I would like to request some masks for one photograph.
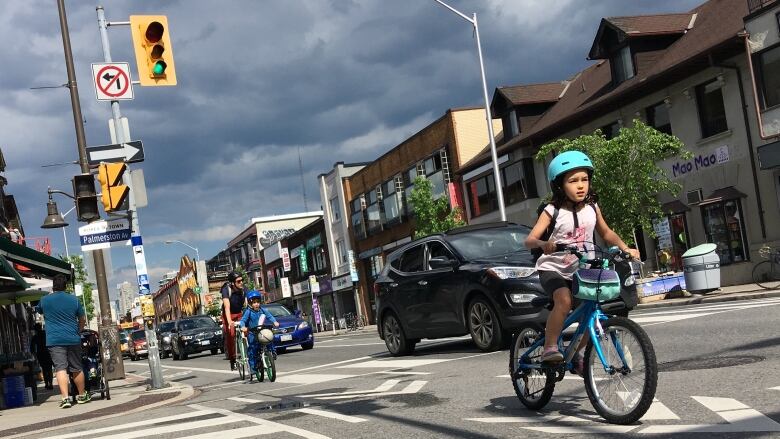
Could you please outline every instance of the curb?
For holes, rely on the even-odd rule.
[[[168,388],[156,390],[146,391],[142,393],[138,393],[136,397],[127,402],[110,407],[117,412],[99,417],[90,417],[92,412],[83,413],[79,415],[82,419],[53,426],[23,432],[9,436],[4,436],[5,439],[12,439],[59,430],[66,426],[69,427],[87,424],[123,416],[134,413],[151,409],[165,405],[169,405],[176,404],[191,398],[195,393],[195,389],[191,386],[181,383],[177,383],[172,388]],[[123,411],[121,407],[134,406],[137,400],[146,395],[157,395],[178,392],[178,395],[171,398],[166,398],[150,404],[145,404]],[[37,424],[31,424],[25,427],[20,427],[17,429],[28,428]],[[100,410],[98,406],[95,411]]]
[[[698,304],[717,303],[735,301],[750,300],[775,297],[780,297],[780,290],[757,290],[745,292],[707,296],[703,296],[681,299],[672,299],[668,301],[662,301],[643,304],[638,304],[635,310],[669,307]]]

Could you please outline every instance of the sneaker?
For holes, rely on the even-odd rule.
[[[62,399],[60,404],[59,407],[64,409],[65,408],[71,408],[72,406],[72,405],[69,398],[66,398]]]
[[[230,363],[230,367],[231,371],[235,371],[236,369],[236,362],[235,360],[231,360]]]
[[[76,400],[77,404],[83,404],[87,403],[91,401],[91,395],[89,392],[85,391],[83,395],[76,396]]]
[[[543,355],[542,353],[541,361],[545,363],[558,363],[563,361],[563,356],[559,350],[555,347],[550,347],[548,348],[544,348]]]

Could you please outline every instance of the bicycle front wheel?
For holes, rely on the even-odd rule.
[[[265,373],[267,377],[270,382],[275,382],[276,378],[276,370],[275,361],[272,353],[266,350],[264,354],[264,359]]]
[[[753,281],[761,287],[767,289],[776,289],[780,288],[780,266],[778,266],[771,261],[763,261],[755,265],[752,273]]]
[[[657,383],[657,366],[655,353],[648,335],[638,324],[624,317],[614,317],[601,324],[605,332],[598,341],[607,364],[602,364],[592,343],[588,344],[585,355],[584,380],[587,394],[596,411],[610,423],[626,425],[637,421],[647,412],[655,395]]]
[[[247,345],[247,341],[237,333],[236,336],[236,342],[237,346],[235,364],[241,380],[246,380],[247,351],[248,351]]]
[[[532,410],[540,410],[549,402],[554,392],[555,382],[554,374],[541,369],[535,368],[519,369],[520,358],[531,346],[539,336],[539,332],[531,328],[526,328],[514,335],[510,350],[510,361],[509,368],[513,386],[517,396],[523,405]],[[529,353],[527,363],[540,366],[543,347],[539,346]]]

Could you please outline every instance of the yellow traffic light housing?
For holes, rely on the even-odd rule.
[[[137,63],[140,85],[145,86],[175,86],[177,82],[171,42],[168,29],[167,17],[160,15],[131,15],[130,19],[132,38]]]
[[[101,185],[102,197],[102,203],[106,212],[110,212],[123,209],[129,193],[130,188],[122,183],[122,177],[127,167],[126,163],[101,163],[98,168],[98,173],[97,178]]]

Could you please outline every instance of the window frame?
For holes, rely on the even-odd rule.
[[[402,254],[399,258],[399,266],[397,270],[401,273],[410,274],[416,274],[421,273],[425,271],[426,261],[426,243],[419,243],[404,250]],[[406,271],[405,263],[404,259],[408,252],[419,250],[421,252],[420,269],[419,271]]]
[[[495,187],[495,179],[491,170],[486,174],[467,182],[466,185],[466,192],[469,199],[469,210],[472,218],[476,218],[498,210],[498,205]],[[479,200],[480,196],[476,193],[472,194],[472,185],[484,180],[487,190],[484,196],[489,197],[487,203],[486,209],[483,211]],[[475,213],[475,209],[479,209],[479,211]],[[474,201],[476,200],[477,202],[475,207]],[[495,196],[490,197],[491,193]]]
[[[663,100],[657,103],[649,106],[645,108],[645,113],[647,125],[650,126],[659,131],[673,136],[671,116],[669,112],[669,108]],[[666,110],[668,122],[665,125],[657,126],[656,121],[657,108],[661,107]],[[669,131],[660,129],[661,128],[666,128],[667,126]]]
[[[329,205],[331,212],[331,224],[335,224],[341,221],[341,213],[340,208],[339,197],[337,196],[329,199]]]
[[[400,223],[402,219],[403,212],[402,205],[399,201],[399,193],[396,189],[396,175],[381,184],[382,196],[382,201],[381,205],[383,213],[382,218],[383,225],[390,226]],[[389,218],[388,215],[388,210],[386,204],[388,197],[393,197],[395,201],[395,207],[397,212],[396,216]],[[388,188],[392,188],[390,192],[387,191]]]
[[[364,239],[367,237],[366,228],[366,221],[363,206],[364,194],[361,194],[354,199],[350,201],[350,226],[353,230],[356,239]],[[359,228],[355,222],[355,218],[358,215],[360,219]]]
[[[366,223],[365,227],[367,236],[375,235],[383,230],[383,211],[377,191],[377,189],[381,190],[381,184],[368,192],[368,196],[366,202],[365,215]],[[379,218],[375,221],[377,222],[376,226],[372,227],[369,226],[370,218],[370,209],[374,208],[375,205]]]
[[[513,205],[534,198],[538,198],[538,191],[535,182],[535,176],[533,162],[532,158],[521,158],[505,166],[500,169],[502,180],[504,198],[507,205]],[[509,168],[516,166],[520,167],[521,178],[511,186],[517,186],[518,183],[525,182],[525,198],[519,199],[513,202],[510,196],[512,187],[508,184],[507,173]]]
[[[757,80],[758,78],[757,90],[760,97],[761,110],[769,110],[780,107],[780,94],[778,97],[777,101],[771,105],[767,102],[766,79],[765,81],[766,75],[764,69],[765,66],[763,56],[768,53],[776,50],[780,51],[780,42],[752,55],[754,58],[754,63],[757,67],[756,72]],[[777,16],[780,17],[780,11]],[[779,29],[780,27],[780,23],[778,23]]]
[[[728,121],[726,111],[725,98],[722,91],[722,86],[716,89],[720,95],[721,99],[720,100],[724,122],[725,122],[723,130],[710,132],[710,129],[714,129],[709,125],[713,125],[718,121],[714,120],[705,122],[704,118],[708,115],[704,113],[712,113],[711,110],[703,111],[703,107],[702,102],[707,94],[705,91],[707,86],[718,81],[716,77],[709,80],[697,85],[695,89],[696,102],[701,136],[704,139],[711,137],[729,130]],[[713,93],[716,91],[714,90],[709,93]]]
[[[613,51],[610,57],[610,64],[612,72],[612,80],[614,87],[636,76],[636,69],[630,44],[626,43]],[[623,72],[625,65],[624,59],[625,55],[624,51],[627,51],[627,59],[630,65],[630,72]],[[618,60],[621,60],[620,67],[621,75],[627,73],[627,76],[623,77],[617,75],[618,69]]]
[[[744,213],[743,215],[742,202],[741,198],[730,198],[699,206],[705,235],[707,242],[718,244],[712,237],[725,234],[728,241],[728,259],[725,261],[719,245],[716,251],[720,258],[720,265],[730,265],[750,261],[750,254]],[[736,203],[736,209],[735,213],[739,215],[739,237],[742,253],[741,260],[737,260],[735,254],[735,248],[732,244],[734,240],[729,234],[728,225],[728,221],[726,218],[726,204],[730,202]],[[712,232],[711,225],[707,221],[708,217],[707,209],[711,209],[719,206],[720,219],[723,219],[723,226],[725,231],[717,234]]]

